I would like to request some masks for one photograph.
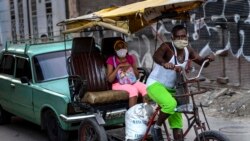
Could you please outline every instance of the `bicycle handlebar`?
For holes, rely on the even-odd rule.
[[[201,66],[198,73],[195,77],[191,77],[189,78],[186,73],[186,71],[183,71],[184,76],[186,80],[190,81],[195,80],[199,78],[202,71],[205,65],[205,64],[209,62],[209,59],[208,59],[204,60],[204,61]]]

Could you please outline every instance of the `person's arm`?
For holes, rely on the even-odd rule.
[[[117,66],[114,70],[114,68],[111,64],[107,64],[107,78],[108,82],[109,82],[111,83],[115,80],[118,69],[118,68]]]
[[[169,47],[168,48],[167,45],[163,43],[155,52],[153,56],[153,60],[158,64],[161,65],[163,65],[167,62],[164,60],[164,56],[167,51],[167,47],[168,49]]]
[[[202,65],[203,62],[207,59],[209,59],[210,63],[212,61],[214,61],[214,55],[212,54],[205,57],[204,58],[199,55],[198,52],[195,51],[192,47],[188,47],[189,52],[190,56],[189,54],[189,59],[200,65]],[[206,67],[210,64],[208,62],[204,67]]]
[[[107,64],[107,77],[106,75],[108,82],[112,83],[115,79],[116,77],[116,76],[119,66],[119,64],[115,69],[114,64],[113,57],[109,57],[106,62]]]
[[[156,51],[153,56],[153,60],[158,64],[162,66],[167,69],[174,69],[175,65],[171,63],[168,63],[169,60],[172,56],[174,54],[173,51],[172,51],[167,43],[163,43]],[[165,55],[165,59],[164,57]]]
[[[133,70],[135,74],[136,78],[139,78],[139,73],[137,68],[138,68],[136,60],[136,56],[132,56],[133,61],[132,68],[133,66]]]

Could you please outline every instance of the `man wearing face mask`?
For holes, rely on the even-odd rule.
[[[139,73],[137,69],[137,66],[135,58],[127,53],[127,45],[124,41],[120,40],[117,40],[114,46],[114,49],[116,53],[116,55],[112,56],[109,57],[106,62],[107,64],[107,79],[111,84],[112,82],[112,89],[115,90],[124,90],[128,92],[129,94],[129,107],[130,107],[134,106],[137,102],[138,95],[141,94],[143,97],[143,101],[146,102],[145,97],[147,93],[146,89],[146,85],[144,83],[137,81],[138,76],[139,78]]]
[[[177,113],[174,109],[176,108],[177,104],[176,99],[171,95],[174,95],[175,91],[176,72],[180,72],[181,70],[185,70],[188,65],[188,60],[191,60],[200,65],[202,64],[204,60],[208,59],[213,62],[215,56],[211,55],[203,58],[189,46],[187,34],[187,29],[182,25],[176,25],[172,30],[172,42],[167,42],[162,44],[156,51],[153,56],[153,58],[156,63],[154,67],[147,80],[147,90],[149,97],[157,103],[161,107],[161,111],[155,124],[151,130],[153,137],[153,141],[163,141],[163,139],[161,131],[161,127],[163,123],[167,119],[168,119],[170,127],[173,131],[173,136],[176,141],[183,141],[183,135],[182,128],[183,126],[181,113]]]

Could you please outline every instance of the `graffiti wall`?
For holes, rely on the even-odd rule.
[[[223,56],[217,56],[215,62],[211,64],[210,68],[207,69],[204,74],[212,80],[215,80],[219,77],[229,77],[229,84],[237,86],[248,87],[250,86],[250,74],[248,73],[250,69],[250,20],[250,0],[207,0],[201,8],[195,10],[190,13],[190,19],[187,21],[179,21],[164,19],[153,25],[129,37],[124,38],[128,42],[131,54],[137,55],[139,67],[140,66],[151,68],[153,64],[152,55],[162,42],[170,41],[171,34],[170,32],[173,26],[180,23],[185,24],[188,29],[190,43],[194,49],[200,52],[205,48],[210,49],[213,53],[217,54],[224,52]],[[80,9],[80,15],[81,15],[99,10],[103,8],[116,5],[117,6],[131,3],[136,1],[130,0],[121,0],[117,2],[110,0],[102,0],[97,3],[95,2],[84,0],[79,1]],[[103,36],[107,37],[112,36],[123,36],[118,33],[111,31],[106,31]]]

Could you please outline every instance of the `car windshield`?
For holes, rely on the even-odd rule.
[[[36,75],[36,81],[40,82],[43,81],[51,80],[60,78],[68,76],[67,68],[66,63],[66,58],[68,58],[70,54],[70,51],[61,51],[59,52],[55,52],[43,54],[35,56],[34,57],[34,63]],[[64,56],[67,55],[67,57]]]

